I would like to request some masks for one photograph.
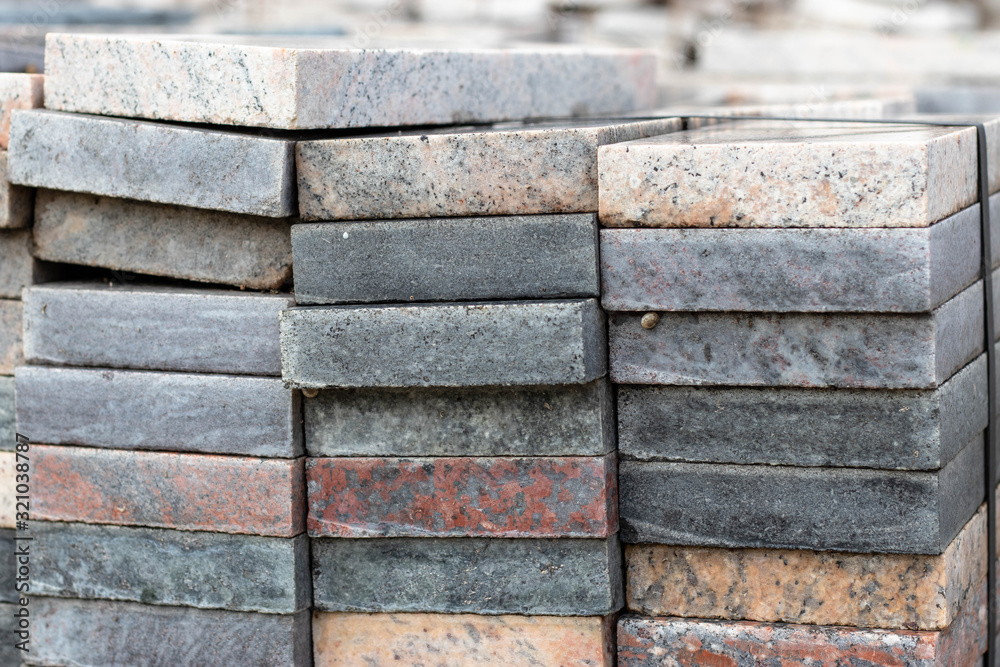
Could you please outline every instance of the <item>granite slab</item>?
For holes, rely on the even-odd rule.
[[[16,603],[20,599],[16,587],[16,544],[15,539],[16,533],[13,529],[0,529],[0,562],[3,566],[0,570],[0,603]]]
[[[0,230],[25,228],[31,224],[33,211],[34,191],[29,188],[14,184],[9,179],[8,151],[0,149]]]
[[[17,510],[15,494],[16,454],[12,451],[0,451],[0,528],[15,528],[15,521]]]
[[[398,126],[612,114],[650,108],[656,99],[655,58],[651,51],[536,46],[507,49],[378,48],[350,48],[352,40],[207,36],[105,35],[101,34],[47,34],[45,96],[47,108],[107,115],[219,124],[294,129]]]
[[[21,658],[21,651],[15,646],[15,642],[17,629],[17,618],[15,615],[19,609],[17,605],[6,603],[0,603],[0,634],[13,639],[0,645],[0,663],[11,665],[18,665]]]
[[[36,195],[34,231],[35,256],[48,261],[100,267],[179,279],[259,289],[278,289],[292,277],[292,255],[289,220],[278,219],[50,190],[41,190]]]
[[[300,142],[296,148],[300,214],[307,220],[345,220],[574,213],[595,212],[598,206],[598,149],[602,146],[681,130],[681,119],[669,118],[661,120],[554,124],[514,123],[484,127],[425,129],[389,135]]]
[[[929,472],[683,463],[621,462],[619,468],[620,523],[623,542],[702,546],[797,549],[937,555],[944,552],[984,499],[983,440],[980,434],[940,471]]]
[[[20,299],[23,288],[53,278],[55,273],[47,266],[33,257],[32,229],[22,229],[19,230],[0,231],[0,298],[9,299]]]
[[[329,389],[303,401],[305,441],[308,454],[318,457],[381,456],[599,456],[614,450],[616,441],[613,391],[605,378],[583,385],[501,388]]]
[[[13,451],[15,447],[16,424],[15,401],[15,385],[14,378],[9,376],[0,376],[0,451]]]
[[[304,532],[306,507],[302,459],[272,459],[159,452],[141,452],[32,444],[32,519],[47,521],[71,521],[282,537],[291,537]]]
[[[18,300],[0,299],[0,375],[12,375],[16,366],[24,363],[23,348],[23,303]]]
[[[295,272],[295,296],[297,304],[336,304],[595,297],[599,295],[597,223],[595,214],[581,214],[361,222],[294,224],[291,233]]]
[[[43,83],[44,79],[43,75],[6,72],[0,74],[0,149],[8,149],[10,120],[12,110],[38,108],[43,106]]]
[[[294,303],[289,295],[255,294],[236,291],[136,285],[123,286],[92,282],[56,283],[33,287],[24,291],[26,351],[28,360],[42,364],[256,375],[279,375],[281,371],[278,329],[278,312]]]
[[[268,217],[285,217],[297,214],[293,141],[237,132],[43,110],[17,110],[12,114],[8,171],[10,182],[22,185]]]
[[[988,422],[986,357],[981,355],[937,389],[911,390],[764,388],[730,388],[643,386],[620,386],[617,390],[619,456],[631,460],[867,468],[907,470],[937,470],[950,461]]]
[[[309,307],[286,310],[280,314],[282,377],[293,388],[366,387],[549,385],[588,383],[606,374],[604,317],[595,299],[582,300],[491,303],[396,305],[372,307]]]
[[[27,366],[17,368],[18,426],[36,442],[132,450],[153,450],[260,457],[296,458],[304,453],[299,393],[284,388],[279,378]]]
[[[319,611],[401,613],[406,612],[545,615],[550,616],[605,616],[622,608],[621,548],[616,537],[605,539],[512,539],[478,538],[447,539],[429,538],[346,539],[321,538],[311,540],[312,554],[314,608]]]
[[[829,387],[885,389],[924,389],[938,387],[984,350],[982,283],[978,282],[928,314],[871,314],[767,313],[664,313],[653,330],[642,327],[640,313],[612,313],[609,317],[610,374],[614,383],[630,384]]]
[[[124,667],[141,664],[159,667],[184,664],[212,667],[284,665],[290,667],[312,667],[310,612],[305,610],[289,615],[249,613],[153,606],[123,602],[37,598],[33,600],[32,650],[25,664],[43,666],[72,664],[81,667]]]

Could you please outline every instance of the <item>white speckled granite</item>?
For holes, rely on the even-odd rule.
[[[289,129],[394,126],[614,114],[652,107],[655,97],[655,59],[651,51],[538,47],[504,50],[352,49],[346,40],[263,39],[252,37],[176,37],[48,34],[46,41],[46,108],[106,115]]]
[[[43,76],[31,74],[13,73],[0,73],[0,148],[4,149],[8,148],[10,117],[12,109],[21,109],[40,108],[43,103]]]
[[[918,128],[898,126],[819,125],[815,127],[756,128],[751,121],[700,129],[602,147],[599,151],[600,216],[603,225],[619,227],[924,227],[975,203],[977,196],[976,132],[974,128]]]
[[[681,120],[673,118],[665,120],[608,124],[503,124],[485,128],[455,128],[379,136],[300,142],[296,148],[300,214],[307,220],[346,220],[590,212],[598,209],[597,158],[599,146],[680,130]]]

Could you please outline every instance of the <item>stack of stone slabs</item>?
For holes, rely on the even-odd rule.
[[[779,658],[792,664],[861,659],[908,665],[975,665],[985,648],[986,556],[983,430],[988,423],[975,128],[799,124],[784,129],[735,123],[603,148],[600,154],[602,301],[609,315],[610,375],[618,387],[621,525],[626,557],[627,613],[619,623],[619,665],[635,666],[696,659],[760,663]],[[1000,185],[993,153],[989,192]]]

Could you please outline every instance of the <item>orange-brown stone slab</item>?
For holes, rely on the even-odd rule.
[[[315,667],[382,665],[421,665],[437,667],[461,667],[492,666],[611,667],[614,663],[613,617],[492,616],[429,614],[371,614],[315,613],[313,619],[313,634]]]
[[[974,587],[986,574],[986,513],[984,504],[941,555],[861,554],[799,550],[702,548],[655,545],[626,545],[627,609],[648,616],[669,616],[920,630],[937,630],[949,627]]]
[[[43,445],[32,445],[32,519],[156,527],[284,537],[295,536],[304,531],[305,501],[302,459],[284,460],[245,457],[126,451]]]
[[[600,457],[404,458],[333,458],[309,459],[305,467],[309,499],[308,529],[311,536],[364,537],[468,536],[487,537],[608,537],[617,531],[616,454]]]

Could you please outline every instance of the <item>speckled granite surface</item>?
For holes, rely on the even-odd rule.
[[[24,363],[22,336],[23,307],[21,301],[16,300],[0,299],[0,375],[13,375],[15,367]]]
[[[4,149],[8,148],[10,117],[12,109],[26,109],[43,107],[43,76],[33,74],[11,73],[0,73],[0,148]]]

